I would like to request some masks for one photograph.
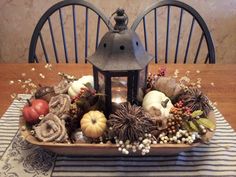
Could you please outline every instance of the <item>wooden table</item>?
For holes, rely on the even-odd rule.
[[[189,76],[193,82],[198,78],[202,78],[201,84],[203,92],[209,97],[212,102],[216,102],[216,106],[220,111],[233,128],[236,130],[236,114],[235,110],[236,106],[236,65],[172,65],[150,65],[149,70],[151,72],[155,72],[159,67],[163,66],[167,68],[167,74],[172,76],[174,72],[177,68],[180,71],[179,76],[183,76],[187,71],[191,71],[190,72]],[[24,89],[20,87],[20,84],[17,84],[19,78],[20,80],[32,78],[33,82],[37,84],[48,85],[53,85],[59,81],[58,72],[62,72],[80,77],[83,75],[92,73],[92,69],[91,65],[79,64],[58,64],[53,66],[51,71],[45,68],[45,64],[0,64],[0,115],[4,115],[3,114],[9,106],[12,100],[10,96],[13,93],[24,93]],[[12,80],[16,82],[12,86],[8,83]],[[41,72],[45,77],[44,79],[39,76]],[[32,71],[32,68],[35,68],[35,71]]]

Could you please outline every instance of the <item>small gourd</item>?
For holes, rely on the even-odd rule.
[[[102,112],[98,111],[89,111],[88,113],[84,114],[80,122],[81,126],[81,129],[83,133],[86,137],[95,138],[97,138],[103,135],[103,134],[106,129],[106,122],[107,120],[105,116]]]
[[[142,105],[145,111],[146,111],[151,114],[151,115],[156,117],[160,116],[164,117],[168,117],[169,115],[170,110],[173,106],[170,100],[164,93],[154,90],[149,92],[148,92],[144,97]]]
[[[72,83],[68,90],[68,93],[69,95],[72,99],[76,97],[80,92],[82,88],[87,88],[86,84],[87,85],[88,84],[92,87],[94,87],[93,78],[93,76],[89,75],[85,76],[84,76],[77,80]]]

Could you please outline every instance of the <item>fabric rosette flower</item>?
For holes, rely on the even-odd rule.
[[[67,93],[69,88],[71,85],[70,81],[69,81],[65,79],[64,79],[60,81],[58,85],[54,86],[54,90],[56,94],[63,94]]]
[[[45,142],[58,142],[58,143],[62,142],[66,142],[67,138],[68,140],[67,130],[66,132],[65,122],[64,120],[60,120],[57,116],[51,113],[49,113],[41,120],[39,124],[33,127],[33,128],[35,131],[35,137],[39,140]]]
[[[58,95],[54,97],[52,97],[49,103],[49,112],[54,114],[58,116],[61,119],[66,119],[68,117],[68,113],[70,109],[71,101],[70,97],[68,95],[64,94],[59,94],[61,95]]]

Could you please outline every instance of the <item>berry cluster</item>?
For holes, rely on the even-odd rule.
[[[184,120],[188,120],[189,117],[190,119],[192,111],[189,107],[183,106],[183,101],[179,101],[179,103],[178,101],[170,111],[170,113],[174,115],[176,117],[180,117],[186,119]]]
[[[76,102],[75,101],[80,99],[81,98],[87,98],[91,96],[94,96],[96,94],[96,90],[95,90],[92,88],[81,88],[81,90],[78,95],[74,98],[72,102]]]
[[[122,152],[122,154],[126,154],[126,155],[130,153],[131,152],[135,153],[137,150],[141,151],[141,154],[144,155],[150,152],[151,144],[157,144],[156,138],[151,135],[146,133],[144,138],[140,137],[138,142],[131,143],[129,140],[127,140],[124,142],[115,138],[116,144],[118,147],[118,151]]]
[[[176,133],[182,126],[182,123],[183,121],[181,117],[177,115],[171,115],[171,117],[167,119],[167,133],[171,135]]]
[[[149,72],[148,74],[147,81],[147,89],[151,88],[152,89],[159,76],[157,74],[153,74]]]
[[[159,76],[163,76],[163,78],[166,74],[166,68],[161,67],[161,68],[158,69],[158,71],[157,75]]]
[[[177,131],[175,135],[172,136],[168,135],[165,133],[164,132],[159,135],[159,143],[162,144],[172,143],[177,144],[191,144],[195,142],[196,140],[200,138],[200,135],[196,132],[188,132],[187,130],[183,130],[181,129]]]

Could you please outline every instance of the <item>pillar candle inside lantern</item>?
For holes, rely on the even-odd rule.
[[[112,77],[112,102],[118,104],[127,102],[127,77]]]

